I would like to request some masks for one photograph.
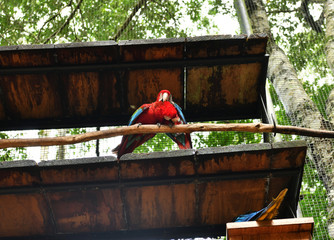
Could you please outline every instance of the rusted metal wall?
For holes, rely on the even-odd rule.
[[[182,107],[188,121],[216,120],[248,118],[261,118],[260,94],[264,94],[264,86],[268,57],[265,53],[267,39],[266,35],[215,36],[190,38],[122,41],[116,43],[112,41],[67,44],[0,47],[0,129],[53,128],[126,124],[131,114],[144,103],[154,102],[159,90],[166,89],[171,91],[174,101]]]
[[[49,161],[37,164],[33,161],[0,162],[0,214],[3,221],[0,221],[0,238],[11,237],[29,237],[33,239],[89,239],[93,234],[95,239],[106,239],[102,237],[134,238],[153,236],[161,238],[168,237],[210,236],[223,235],[225,230],[225,224],[241,214],[260,209],[270,202],[284,187],[289,189],[278,217],[291,217],[291,210],[296,210],[306,150],[305,142],[290,142],[284,143],[244,145],[194,150],[182,150],[164,153],[136,154],[124,155],[118,163],[114,157]]]

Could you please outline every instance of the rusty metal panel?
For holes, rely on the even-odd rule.
[[[173,97],[173,101],[175,101],[178,105],[183,106],[183,68],[174,68],[172,69],[145,69],[133,70],[126,73],[125,72],[126,92],[127,100],[129,109],[129,113],[133,114],[132,113],[140,106],[145,103],[150,103],[155,101],[160,90],[166,89],[170,91]]]
[[[254,210],[259,210],[264,206],[265,192],[264,190],[266,186],[266,179],[261,178],[257,179],[249,179],[229,181],[217,181],[199,184],[198,188],[199,194],[199,216],[201,223],[205,225],[222,224],[233,221],[233,218]]]
[[[267,36],[264,34],[256,34],[251,36],[243,35],[238,35],[234,36],[228,35],[206,36],[194,37],[187,38],[186,45],[186,58],[200,58],[223,57],[229,56],[248,55],[264,55],[266,52]]]
[[[222,116],[226,115],[229,110],[238,109],[246,109],[250,107],[257,109],[257,105],[260,95],[259,80],[262,64],[260,63],[252,63],[248,64],[240,64],[219,66],[207,67],[187,67],[187,111],[192,113],[211,112],[209,111],[219,112]]]
[[[124,189],[125,199],[125,205],[127,213],[129,230],[137,229],[172,228],[170,227],[189,226],[194,225],[196,217],[196,209],[195,184],[178,184],[174,185],[145,186],[139,187],[131,187]]]
[[[24,187],[37,185],[40,184],[40,178],[38,168],[36,162],[32,160],[26,160],[24,161],[10,161],[0,162],[0,188]]]
[[[256,144],[248,144],[233,146],[220,147],[200,149],[197,153],[198,166],[197,171],[200,174],[222,174],[225,172],[245,172],[265,170],[270,168],[270,152],[266,152],[271,149],[271,145],[269,143],[265,143],[260,145]],[[247,164],[250,160],[252,164]]]
[[[84,182],[86,183],[99,181],[98,182],[106,181],[109,182],[118,182],[119,178],[119,174],[118,165],[115,157],[101,157],[99,158],[95,158],[62,160],[44,161],[39,163],[38,165],[40,168],[40,177],[43,184],[59,184],[80,183]]]
[[[0,213],[1,217],[0,226],[0,237],[32,236],[39,235],[46,235],[53,234],[54,230],[52,224],[52,219],[44,196],[39,193],[31,193],[27,194],[20,194],[0,195]]]
[[[5,111],[7,115],[11,120],[20,119],[33,119],[54,118],[58,118],[63,114],[61,106],[61,100],[59,94],[56,90],[57,88],[57,76],[45,75],[26,74],[28,75],[2,76],[0,79],[0,87],[2,91],[2,100],[5,105]]]
[[[295,141],[294,143],[293,141],[294,150],[292,151],[287,151],[287,146],[291,146],[291,142],[285,142],[275,143],[273,144],[272,157],[271,167],[274,169],[285,168],[296,168],[302,166],[305,160],[306,156],[306,150],[305,145],[301,142]]]
[[[305,157],[306,147],[305,142],[245,145],[197,150],[180,150],[176,151],[144,154],[127,154],[119,161],[112,157],[48,161],[39,163],[21,161],[0,163],[0,207],[0,213],[7,218],[6,223],[0,222],[0,230],[7,229],[6,236],[30,237],[57,236],[71,237],[76,234],[90,233],[94,235],[119,236],[123,233],[135,233],[140,230],[144,237],[150,232],[159,237],[159,231],[177,231],[186,234],[190,229],[196,230],[218,226],[224,231],[224,224],[232,220],[240,214],[261,209],[284,188],[289,188],[280,216],[291,217],[291,212],[296,210],[303,168],[304,160],[299,164],[301,156]],[[40,224],[36,229],[32,229],[31,221]],[[276,157],[283,158],[280,165]],[[28,227],[24,224],[29,221]]]
[[[50,200],[50,207],[52,208],[56,225],[58,231],[62,233],[102,232],[126,229],[126,226],[123,214],[121,194],[119,189],[115,188],[116,189],[103,189],[89,190],[65,192],[59,192],[47,193]]]
[[[125,91],[127,99],[127,113],[130,114],[144,103],[150,103],[156,100],[156,98],[160,90],[167,89],[172,93],[173,99],[176,102],[181,106],[184,106],[183,80],[184,76],[183,66],[178,67],[134,69],[125,71],[124,74]],[[120,53],[120,63],[137,62],[144,63],[142,62],[161,61],[162,65],[166,61],[183,59],[185,39],[182,38],[178,39],[167,39],[143,40],[119,41]]]
[[[118,59],[118,44],[114,41],[101,41],[97,42],[91,42],[73,43],[59,44],[55,45],[55,58],[58,64],[70,65],[89,64],[102,64],[116,62]]]
[[[118,73],[115,71],[104,71],[99,73],[99,83],[98,102],[98,106],[97,108],[99,116],[106,116],[117,115],[123,111],[122,107],[123,107],[122,103],[126,101],[124,100],[127,97],[122,93],[121,84],[121,80],[117,76]]]
[[[64,82],[64,88],[67,94],[68,104],[67,102],[68,112],[69,116],[82,116],[80,117],[90,116],[96,114],[98,106],[98,102],[99,84],[98,72],[86,72],[82,73],[72,73],[62,77]]]
[[[129,154],[123,157],[120,162],[120,180],[126,180],[145,179],[147,178],[152,179],[154,178],[161,179],[169,177],[192,176],[195,175],[195,160],[194,162],[195,150],[183,150],[182,152],[176,151],[170,151],[165,153],[165,157],[162,159],[160,153],[152,153],[149,155],[144,155],[139,158],[134,154]],[[145,160],[145,164],[143,164],[143,160]]]
[[[176,39],[159,39],[137,40],[128,40],[119,42],[120,52],[120,58],[122,62],[148,61],[164,60],[168,60],[183,59],[184,54],[185,38],[180,38]]]
[[[234,36],[211,36],[187,38],[121,41],[117,43],[111,41],[49,45],[36,45],[0,47],[0,72],[2,76],[0,90],[4,95],[0,97],[0,120],[2,129],[54,128],[96,126],[116,124],[126,124],[131,114],[144,103],[149,103],[155,100],[158,92],[163,89],[170,90],[176,103],[182,107],[188,121],[197,121],[250,118],[261,118],[259,95],[263,89],[267,62],[265,52],[267,37],[260,34],[248,36],[244,35]]]
[[[51,44],[44,45],[31,45],[9,46],[0,46],[0,66],[5,68],[14,67],[25,67],[44,66],[48,66],[52,65],[56,63],[54,56],[55,53],[54,48],[55,45]]]

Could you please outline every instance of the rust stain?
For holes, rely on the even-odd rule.
[[[53,64],[53,52],[52,50],[46,51],[40,50],[38,51],[19,51],[4,53],[2,52],[0,55],[0,62],[2,66],[19,67],[23,67],[44,66],[48,66]]]
[[[228,172],[240,172],[255,171],[269,169],[270,167],[270,159],[267,153],[261,153],[259,152],[254,154],[250,153],[242,153],[230,155],[221,156],[218,160],[217,157],[209,159],[202,160],[198,167],[197,172],[200,174],[214,174]]]
[[[257,63],[252,64],[246,64],[222,66],[188,68],[187,75],[187,105],[213,109],[222,108],[225,106],[233,106],[252,103],[256,103],[258,99],[258,84],[261,65]]]
[[[86,72],[84,73],[75,73],[69,74],[66,80],[66,85],[67,93],[69,101],[69,111],[72,116],[85,116],[90,115],[97,110],[98,104],[99,83],[98,72]]]
[[[54,93],[54,87],[51,82],[46,75],[17,75],[14,77],[5,77],[1,85],[3,92],[4,90],[5,97],[8,104],[8,108],[18,117],[25,119],[33,119],[44,118],[57,117],[61,115],[60,100],[55,91]]]
[[[287,168],[292,168],[301,167],[304,162],[305,156],[305,151],[302,149],[297,148],[292,151],[291,149],[281,150],[274,150],[274,154],[272,154],[272,163],[271,165],[272,169]]]
[[[150,186],[137,188],[126,188],[125,193],[126,205],[128,209],[128,221],[130,229],[145,229],[164,228],[182,226],[189,226],[195,223],[196,210],[195,205],[195,185],[191,184],[179,184],[167,186],[165,185],[159,186]]]
[[[103,189],[101,190],[91,190],[76,192],[54,193],[50,194],[51,204],[54,210],[56,220],[59,230],[64,233],[83,232],[98,232],[105,231],[120,230],[126,228],[123,216],[122,204],[119,189]]]
[[[31,186],[36,183],[40,182],[39,176],[33,175],[29,172],[26,172],[18,170],[17,171],[13,170],[2,170],[0,173],[0,186],[6,187],[25,186]]]
[[[139,107],[144,103],[150,103],[155,101],[158,94],[160,90],[166,89],[170,91],[173,97],[173,101],[174,101],[181,106],[183,105],[183,68],[178,68],[176,69],[157,69],[135,70],[129,72],[127,77],[128,87],[127,85],[128,90],[127,94],[129,106],[134,106],[130,112],[132,112]]]
[[[116,60],[117,52],[117,48],[116,46],[104,47],[100,47],[96,46],[98,47],[89,47],[69,48],[57,49],[57,58],[60,63],[65,64],[85,64],[106,63],[110,63]]]
[[[264,205],[265,191],[262,190],[265,188],[266,179],[248,179],[246,180],[224,181],[219,182],[219,181],[199,184],[199,212],[201,224],[205,225],[218,224],[224,224],[233,221],[233,218],[252,210],[260,210]]]
[[[120,110],[122,98],[124,99],[126,97],[121,94],[121,90],[120,85],[115,75],[116,75],[114,71],[109,71],[107,72],[99,73],[99,85],[100,83],[99,92],[100,92],[99,101],[100,114],[105,115],[106,115],[117,112],[117,110]]]
[[[68,183],[84,182],[105,181],[118,181],[118,171],[117,167],[109,168],[110,167],[98,168],[90,168],[71,168],[63,169],[65,168],[55,169],[47,169],[41,170],[40,175],[41,173],[41,178],[44,184]]]
[[[166,45],[158,46],[135,46],[137,45],[129,46],[125,46],[121,48],[121,56],[123,57],[123,61],[143,61],[163,60],[178,59],[182,59],[183,57],[183,43],[179,44],[170,46]]]
[[[0,221],[0,228],[1,236],[4,237],[26,236],[47,234],[51,232],[50,217],[48,214],[45,201],[43,199],[40,194],[27,194],[25,195],[2,195],[0,199],[0,215],[3,220],[4,221]]]
[[[156,177],[158,178],[165,177],[169,177],[191,175],[195,175],[194,163],[189,160],[171,161],[167,161],[166,159],[158,160],[155,159],[151,161],[146,161],[146,163],[140,160],[138,161],[126,161],[120,162],[120,173],[121,179],[133,179],[148,178],[152,178]]]

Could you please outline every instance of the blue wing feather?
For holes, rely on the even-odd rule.
[[[265,209],[261,209],[261,210],[247,214],[242,215],[238,216],[235,220],[235,222],[239,222],[252,221],[257,220],[258,217],[261,216],[261,215]]]
[[[175,107],[180,117],[184,124],[188,123],[187,122],[185,119],[184,115],[183,115],[181,107],[177,104],[173,102],[173,104]]]
[[[134,124],[134,122],[143,112],[149,108],[148,106],[142,106],[138,108],[132,115],[129,121],[128,126],[130,126],[130,125]]]

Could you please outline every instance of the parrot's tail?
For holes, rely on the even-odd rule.
[[[121,144],[119,144],[119,145],[115,147],[112,151],[112,153],[117,154],[118,154]]]
[[[285,188],[279,194],[268,206],[266,210],[257,220],[261,221],[262,220],[270,220],[274,218],[278,213],[280,207],[288,190],[289,189]]]

